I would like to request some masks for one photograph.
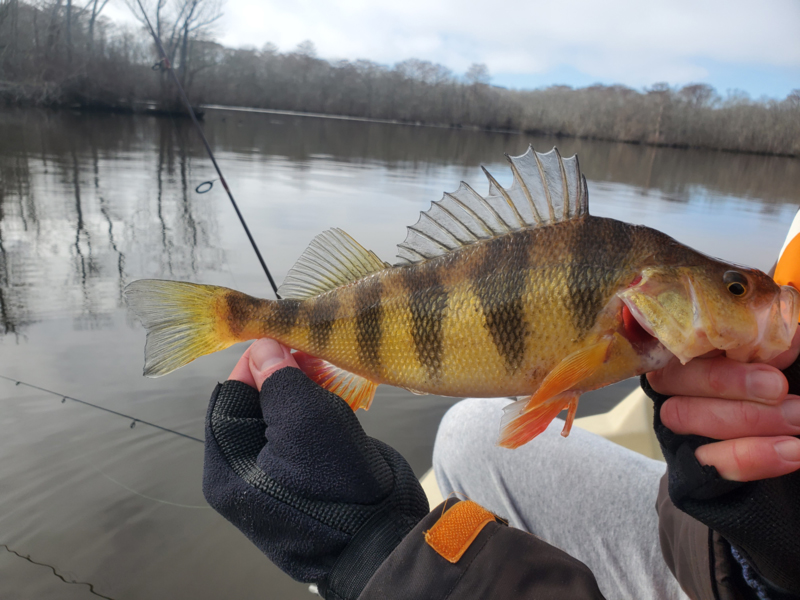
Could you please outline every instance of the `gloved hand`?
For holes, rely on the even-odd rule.
[[[670,498],[676,506],[724,537],[744,560],[771,586],[800,595],[800,438],[800,363],[797,359],[800,348],[799,330],[791,349],[767,365],[738,363],[721,356],[696,359],[683,366],[676,363],[642,378],[642,386],[655,403],[655,431],[667,461]]]
[[[208,503],[238,528],[278,566],[296,580],[317,583],[323,598],[356,599],[374,572],[411,529],[429,512],[427,499],[409,464],[396,450],[366,435],[351,409],[342,399],[313,383],[300,370],[288,350],[272,340],[256,340],[237,365],[229,380],[214,389],[207,415],[203,490]]]

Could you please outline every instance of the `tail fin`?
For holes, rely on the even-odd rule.
[[[129,284],[124,291],[127,303],[147,330],[145,353],[144,375],[148,377],[158,377],[169,373],[204,355],[224,349],[241,340],[232,334],[230,326],[222,317],[228,313],[228,299],[230,294],[245,295],[223,287],[162,280],[139,280]]]

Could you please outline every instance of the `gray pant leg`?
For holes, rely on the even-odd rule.
[[[585,563],[594,573],[602,592],[608,599],[661,600],[687,598],[663,561],[660,549],[655,504],[659,481],[666,466],[578,428],[573,428],[569,438],[559,436],[564,421],[555,420],[542,435],[516,450],[497,447],[502,409],[509,401],[502,399],[468,399],[452,407],[444,417],[437,433],[433,461],[439,487],[445,497],[452,492],[460,493],[510,521],[511,525],[535,534]]]

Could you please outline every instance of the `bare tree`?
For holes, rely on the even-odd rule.
[[[143,3],[145,9],[150,15],[157,33],[173,66],[176,70],[182,85],[186,86],[190,71],[191,53],[190,47],[196,41],[210,35],[214,24],[223,16],[222,7],[224,0],[175,0],[171,3],[167,0],[156,0],[155,6],[150,6],[150,3]],[[144,24],[145,20],[137,0],[125,0],[137,19]]]
[[[190,41],[194,41],[210,31],[211,27],[222,15],[222,0],[179,0],[179,11],[175,23],[179,25],[177,37],[173,34],[172,38],[175,46],[180,46],[180,62],[179,71],[181,82],[185,87],[189,68],[190,56],[189,47]]]
[[[678,96],[685,100],[693,107],[700,107],[707,106],[719,99],[715,89],[711,86],[707,84],[697,83],[693,83],[683,87],[678,91]]]
[[[791,91],[787,96],[786,101],[790,107],[796,109],[800,109],[800,88]]]
[[[89,52],[92,52],[94,45],[94,35],[96,22],[100,14],[107,4],[109,0],[89,0],[83,10],[89,11],[88,36],[88,46]]]
[[[469,85],[483,84],[488,85],[491,79],[488,67],[484,64],[480,63],[473,63],[468,69],[465,74],[465,79]]]
[[[311,40],[306,40],[300,43],[299,43],[294,51],[295,54],[309,58],[317,58],[317,52],[315,44]]]
[[[0,32],[6,32],[6,39],[0,38],[0,59],[8,53],[12,53],[16,50],[18,37],[19,0],[0,0]]]

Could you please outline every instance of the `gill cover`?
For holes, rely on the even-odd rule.
[[[633,316],[646,331],[655,337],[684,364],[693,358],[715,349],[723,350],[729,357],[742,362],[766,362],[788,348],[797,327],[800,304],[800,294],[793,288],[759,280],[747,298],[738,299],[728,294],[715,269],[706,272],[695,268],[683,267],[664,269],[654,267],[644,269],[640,280],[618,294]],[[747,270],[751,277],[768,278],[765,274]]]

